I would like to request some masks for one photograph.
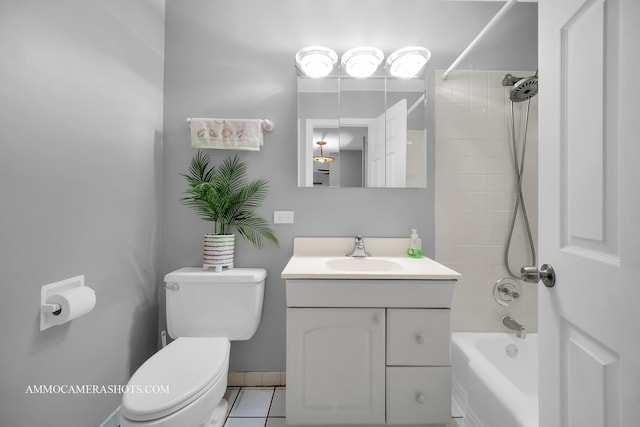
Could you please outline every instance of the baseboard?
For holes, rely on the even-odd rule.
[[[114,412],[99,426],[102,427],[119,427],[120,423],[120,414],[121,410],[119,405]]]
[[[228,375],[228,386],[236,386],[234,387],[243,386],[253,387],[260,386],[286,386],[286,373],[283,371],[230,371]]]

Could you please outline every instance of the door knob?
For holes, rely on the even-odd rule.
[[[556,278],[554,270],[551,265],[547,264],[543,264],[539,269],[535,266],[526,266],[521,268],[521,279],[526,282],[533,283],[538,283],[540,280],[547,287],[553,287],[555,284]]]

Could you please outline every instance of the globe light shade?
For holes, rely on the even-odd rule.
[[[384,58],[383,52],[379,49],[373,47],[361,46],[349,50],[342,55],[341,64],[347,73],[353,77],[364,78],[371,76],[378,68]]]
[[[332,49],[321,46],[309,46],[299,50],[296,54],[296,65],[300,71],[308,77],[319,78],[324,77],[331,73],[338,59],[337,54]]]
[[[428,62],[431,56],[431,52],[427,49],[423,47],[413,46],[409,46],[395,51],[388,57],[385,65],[391,75],[396,77],[405,78],[411,78],[419,76]]]

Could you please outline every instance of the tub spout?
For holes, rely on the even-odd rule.
[[[513,319],[509,316],[503,316],[502,321],[503,325],[509,329],[515,332],[516,337],[523,339],[527,338],[526,337],[526,330],[524,326]]]

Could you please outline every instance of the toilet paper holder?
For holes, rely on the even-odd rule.
[[[62,308],[60,304],[48,302],[48,299],[53,296],[75,288],[84,287],[85,285],[85,276],[83,275],[78,276],[42,286],[41,291],[40,318],[40,332],[56,325],[56,316],[60,314]]]
[[[55,315],[60,313],[59,312],[61,311],[61,307],[60,304],[52,304],[45,303],[41,304],[41,312],[44,313],[50,313]]]

